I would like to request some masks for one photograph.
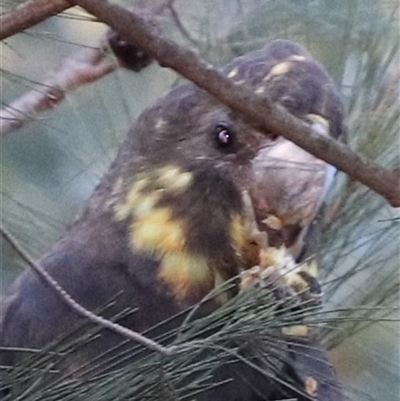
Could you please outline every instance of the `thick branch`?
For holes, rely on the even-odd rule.
[[[71,4],[65,0],[31,0],[21,4],[19,6],[3,15],[0,20],[0,40],[3,40],[11,36],[35,25],[45,20],[49,17],[57,14],[71,7]]]
[[[174,43],[155,34],[148,29],[142,18],[129,12],[121,7],[103,0],[70,0],[71,4],[79,5],[121,34],[128,40],[139,45],[146,52],[163,66],[171,68],[204,89],[235,111],[241,114],[257,126],[267,131],[285,137],[315,156],[333,165],[378,193],[388,200],[391,206],[400,207],[400,171],[388,171],[356,154],[344,145],[313,131],[311,127],[265,97],[258,96],[241,86],[240,88],[222,74],[198,59],[194,52],[180,47]]]

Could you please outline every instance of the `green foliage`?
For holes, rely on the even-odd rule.
[[[289,296],[278,299],[275,294],[278,286],[272,281],[268,287],[255,289],[244,292],[213,313],[202,318],[192,319],[197,307],[185,313],[186,317],[178,330],[169,332],[156,339],[160,342],[170,341],[180,348],[173,354],[169,356],[147,351],[141,346],[126,342],[113,350],[113,355],[108,352],[92,361],[91,365],[84,365],[67,372],[61,370],[63,362],[75,351],[89,342],[94,341],[101,331],[98,327],[92,327],[87,323],[69,333],[42,350],[20,350],[31,355],[16,368],[3,375],[2,389],[13,387],[12,399],[31,401],[36,400],[80,400],[99,399],[103,401],[112,400],[154,400],[161,399],[182,400],[191,399],[193,394],[223,383],[211,383],[209,379],[213,371],[223,364],[233,363],[240,360],[251,366],[257,361],[267,379],[275,375],[274,369],[281,363],[286,347],[281,331],[283,327],[289,327],[300,322],[307,322],[311,327],[319,324],[321,320],[329,321],[329,317],[323,317],[315,307],[303,307],[302,311],[292,306],[299,301],[295,297]],[[210,296],[217,296],[231,287],[232,283],[225,283]],[[250,350],[256,359],[245,359],[241,355]],[[158,327],[168,323],[172,320],[181,318],[182,314],[172,318],[167,322],[161,322]],[[144,335],[150,335],[154,328],[150,328]],[[280,379],[287,381],[290,387],[289,377]],[[91,374],[90,380],[81,380]]]

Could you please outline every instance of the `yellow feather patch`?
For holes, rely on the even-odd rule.
[[[237,215],[232,219],[230,231],[233,245],[236,252],[241,253],[241,252],[245,245],[248,237],[248,231],[246,228],[245,222],[243,217],[239,215]]]
[[[282,330],[281,328],[282,333],[288,336],[301,337],[305,337],[309,335],[310,329],[305,325],[292,325],[294,326],[290,326],[282,327]]]
[[[154,208],[164,193],[180,194],[188,188],[192,181],[192,172],[183,171],[178,167],[173,165],[169,165],[164,167],[158,168],[138,175],[137,179],[133,184],[127,195],[124,203],[115,205],[114,209],[116,221],[121,221],[133,216],[139,216],[147,213]]]
[[[286,61],[284,61],[272,67],[270,71],[264,79],[264,80],[268,80],[277,76],[283,75],[289,72],[291,68],[292,64],[290,62]]]
[[[216,301],[221,305],[225,304],[229,299],[229,294],[225,291],[223,292],[222,292],[216,296]],[[217,272],[216,272],[214,280],[214,288],[216,288],[223,284],[226,280]]]
[[[138,174],[135,181],[126,196],[124,203],[114,206],[115,218],[119,220],[128,220],[129,226],[129,245],[133,252],[140,251],[153,255],[160,260],[158,275],[159,279],[169,286],[173,295],[179,300],[189,300],[203,297],[217,285],[224,281],[209,264],[203,256],[190,253],[186,245],[186,230],[185,221],[174,216],[173,211],[173,205],[167,206],[161,202],[166,194],[172,196],[182,194],[189,188],[193,180],[193,174],[173,164]],[[231,232],[233,242],[236,252],[241,252],[248,237],[243,218],[238,215],[233,220]],[[218,301],[223,304],[228,298],[224,294]]]
[[[291,56],[286,60],[295,61],[305,61],[308,59],[305,56],[297,55],[296,54]]]
[[[170,209],[165,207],[160,208],[153,208],[148,213],[144,213],[137,217],[132,224],[131,246],[135,249],[163,254],[170,252],[183,252],[185,245],[185,237],[182,223],[177,220],[172,218]]]
[[[155,128],[156,130],[160,131],[167,125],[167,121],[162,118],[160,118],[156,121]]]
[[[328,136],[329,134],[330,125],[328,120],[321,116],[316,114],[307,114],[306,117],[307,120],[312,123],[311,127],[313,131],[321,135]]]
[[[314,123],[318,123],[325,127],[328,131],[329,129],[329,125],[330,125],[328,120],[320,115],[311,113],[306,115],[306,119],[311,122]]]
[[[204,295],[214,287],[214,274],[203,257],[186,253],[187,252],[175,253],[171,252],[165,254],[163,257],[158,276],[161,280],[170,285],[173,293],[178,299],[184,299],[193,294],[193,290],[197,291],[201,290]]]
[[[236,67],[228,73],[227,77],[232,79],[233,78],[237,76],[239,72],[239,71],[238,67]]]
[[[115,218],[119,221],[125,220],[133,214],[134,214],[135,210],[139,203],[143,201],[144,197],[147,196],[140,192],[148,185],[148,181],[145,177],[134,182],[131,188],[126,197],[125,203],[121,204],[117,204],[114,209],[115,213]]]
[[[158,185],[163,188],[167,191],[174,192],[182,192],[187,189],[191,182],[193,176],[191,172],[182,171],[178,167],[174,166],[169,166],[160,169],[155,173],[157,173],[157,177],[156,181]]]
[[[265,91],[265,87],[262,86],[260,87],[255,90],[255,94],[260,95],[262,95]]]

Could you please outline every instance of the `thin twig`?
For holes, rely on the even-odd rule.
[[[199,60],[195,53],[188,49],[182,48],[173,42],[161,37],[148,29],[142,18],[117,5],[106,1],[88,0],[70,0],[72,4],[80,6],[119,33],[128,40],[140,45],[140,47],[163,66],[171,68],[186,78],[190,80],[238,113],[244,116],[256,126],[263,129],[267,132],[282,136],[296,144],[315,156],[338,168],[384,197],[392,206],[400,207],[400,170],[389,171],[355,153],[347,146],[320,134],[312,129],[308,124],[286,111],[282,106],[275,104],[268,98],[264,96],[259,96],[242,86],[238,87],[230,80],[211,66]]]
[[[31,0],[21,4],[12,10],[4,14],[0,19],[0,40],[3,40],[11,36],[35,25],[45,20],[49,17],[57,14],[71,7],[71,4],[65,0]]]
[[[44,283],[50,287],[60,299],[65,304],[78,314],[84,317],[106,329],[108,329],[126,338],[139,343],[149,349],[164,355],[170,355],[177,350],[177,346],[165,347],[158,343],[138,333],[95,314],[84,307],[72,298],[48,272],[38,263],[33,260],[27,252],[23,249],[9,232],[2,226],[0,226],[0,231],[3,237],[24,261],[28,264]]]

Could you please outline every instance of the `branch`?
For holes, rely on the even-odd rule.
[[[34,261],[22,247],[18,243],[13,237],[4,227],[0,226],[0,232],[3,237],[17,253],[33,270],[42,281],[53,290],[60,300],[79,315],[97,324],[106,329],[108,329],[124,337],[139,343],[149,349],[164,355],[170,355],[179,349],[177,346],[165,347],[158,343],[138,333],[95,314],[84,307],[72,298],[48,272],[44,270],[40,264]]]
[[[57,14],[71,7],[71,4],[65,0],[30,0],[23,3],[5,14],[0,19],[0,40],[3,40],[11,36],[35,25],[45,20],[49,17]]]
[[[142,18],[115,4],[111,4],[105,0],[69,0],[72,4],[80,6],[119,33],[127,40],[139,45],[146,52],[163,66],[171,68],[203,89],[228,106],[234,111],[240,113],[258,127],[286,138],[315,156],[338,168],[384,197],[394,207],[400,207],[400,170],[389,171],[353,152],[345,145],[320,134],[306,123],[292,115],[281,106],[273,103],[266,96],[257,96],[251,91],[243,87],[238,87],[221,73],[217,71],[207,64],[198,59],[194,52],[180,47],[171,41],[160,37],[149,30]]]
[[[27,92],[7,106],[0,110],[0,135],[9,133],[24,126],[28,122],[34,120],[37,114],[53,108],[64,99],[66,93],[86,84],[102,78],[119,67],[131,69],[137,72],[149,65],[153,61],[143,51],[120,38],[116,32],[109,30],[93,49],[86,49],[64,59],[59,67],[47,77],[40,87]],[[6,37],[27,28],[39,21],[39,14],[41,20],[63,10],[61,6],[63,2],[56,2],[37,0],[31,0],[16,8],[0,19],[0,35]],[[151,30],[159,35],[160,31],[157,18],[172,6],[175,0],[159,0],[148,4],[139,4],[135,11],[143,17]],[[105,54],[106,41],[118,59],[118,64]],[[65,2],[68,8],[71,5]]]
[[[363,183],[387,199],[392,206],[400,206],[400,171],[388,171],[351,152],[347,147],[329,138],[324,137],[313,131],[304,122],[299,120],[265,98],[256,97],[252,92],[237,88],[221,74],[199,61],[193,52],[183,49],[148,30],[141,17],[128,14],[124,8],[102,1],[78,0],[68,3],[64,0],[32,0],[7,13],[0,21],[0,40],[44,20],[49,16],[64,10],[73,4],[80,5],[88,11],[135,43],[140,43],[140,47],[165,66],[172,68],[210,93],[237,112],[252,120],[254,124],[287,138],[319,158],[324,160],[349,174],[353,178]],[[90,82],[112,71],[116,67],[109,64],[101,64],[101,60],[97,60],[101,65],[96,65],[96,60],[99,54],[86,54],[87,60],[92,59],[93,64],[88,63],[89,69],[85,71],[79,65],[85,57],[67,60],[61,70],[66,71],[71,67],[70,62],[76,70],[76,78],[71,79],[71,75],[61,76],[61,83],[54,78],[46,82],[47,88],[44,92],[33,91],[23,96],[1,114],[0,130],[9,130],[18,127],[31,118],[29,114],[52,107],[64,98],[64,91],[72,89],[83,82]],[[21,122],[21,113],[17,116],[18,110],[22,110],[23,117]],[[161,1],[161,9],[167,5]]]
[[[50,109],[63,100],[66,92],[75,88],[85,83],[94,81],[114,70],[117,66],[113,62],[97,49],[87,49],[65,60],[59,69],[44,81],[42,88],[30,91],[0,111],[0,135],[21,127],[28,121],[34,118],[36,113]],[[57,14],[72,6],[65,0],[30,0],[18,6],[0,18],[0,41],[33,26],[52,16]]]
[[[113,71],[118,67],[117,63],[104,52],[103,38],[96,48],[89,49],[85,49],[64,60],[60,67],[46,79],[40,88],[29,91],[0,111],[0,135],[5,134],[15,129],[20,128],[27,122],[34,119],[37,113],[53,108],[64,99],[66,93],[84,84],[98,80]]]
[[[2,15],[0,19],[0,41],[1,41],[13,35],[21,32],[45,20],[50,17],[58,14],[73,6],[66,0],[28,0]],[[166,9],[172,9],[175,0],[153,0],[150,2],[146,1],[138,2],[137,7],[138,9],[147,10],[152,13],[156,14],[160,14]]]

